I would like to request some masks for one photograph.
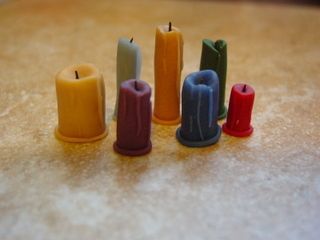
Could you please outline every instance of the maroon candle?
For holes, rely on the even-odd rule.
[[[253,127],[251,125],[251,117],[253,106],[255,94],[254,89],[250,86],[246,84],[235,84],[232,88],[230,97],[228,114],[226,123],[224,123],[223,127],[223,131],[228,134],[233,136],[240,137],[245,137],[251,135],[253,131]]]
[[[117,139],[113,146],[115,151],[121,154],[131,156],[136,156],[145,154],[151,151],[152,145],[150,140],[151,126],[151,104],[150,100],[151,94],[151,88],[146,82],[133,79],[125,81],[120,85],[118,113],[117,118]]]

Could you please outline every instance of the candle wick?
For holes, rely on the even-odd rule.
[[[169,22],[169,31],[168,29],[169,32],[172,31],[172,24],[173,23]]]
[[[133,41],[133,36],[130,40],[130,43],[134,42]]]
[[[138,84],[136,79],[134,85],[136,91],[140,90],[138,88]]]
[[[78,71],[75,71],[76,80],[77,79],[79,79]]]
[[[245,83],[242,90],[242,92],[246,92],[247,88],[247,85]]]

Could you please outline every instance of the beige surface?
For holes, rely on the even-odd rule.
[[[0,5],[0,211],[0,239],[247,239],[320,239],[320,211],[320,116],[319,112],[320,62],[320,9],[261,5],[201,2],[141,2],[129,4],[117,1],[113,4],[103,1],[98,2],[44,1],[7,1]],[[121,36],[133,37],[142,48],[143,54],[142,78],[153,86],[153,52],[155,27],[170,20],[183,31],[185,42],[184,75],[198,69],[202,37],[225,38],[229,44],[228,96],[232,83],[245,82],[255,87],[256,93],[253,121],[255,132],[251,138],[239,139],[223,135],[216,146],[199,149],[186,148],[178,144],[174,137],[176,127],[153,125],[152,132],[153,152],[146,157],[136,158],[121,157],[113,152],[112,145],[115,139],[115,123],[111,120],[115,97],[115,60],[117,39]],[[57,119],[54,73],[68,65],[85,61],[95,63],[104,75],[107,88],[107,116],[110,134],[106,139],[92,144],[69,144],[57,141],[53,134]]]

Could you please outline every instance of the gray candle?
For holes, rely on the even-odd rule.
[[[117,116],[118,106],[119,91],[121,83],[127,80],[132,79],[140,79],[141,67],[141,60],[142,62],[141,52],[139,46],[131,39],[124,38],[120,38],[118,42],[117,55],[117,93],[114,114],[113,118],[116,120]]]

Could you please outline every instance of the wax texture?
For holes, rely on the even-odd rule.
[[[115,104],[114,115],[114,119],[116,119],[117,115],[119,96],[119,91],[121,83],[127,80],[132,79],[140,79],[142,59],[140,47],[132,39],[132,41],[126,38],[121,38],[118,40],[117,53],[117,63],[116,67],[117,71],[117,95]]]
[[[128,80],[122,83],[120,87],[119,100],[119,106],[117,120],[117,139],[113,146],[115,151],[124,155],[133,156],[142,155],[150,152],[152,147],[150,139],[151,131],[151,113],[152,115],[150,96],[151,98],[151,87],[145,82],[140,80],[132,79],[133,80]]]
[[[222,40],[218,40],[215,42],[209,39],[204,39],[202,42],[202,49],[200,65],[200,70],[210,69],[216,71],[218,75],[219,81],[219,102],[218,119],[222,119],[226,117],[227,112],[227,108],[225,106],[225,90],[226,86],[227,66],[227,45],[226,41]]]
[[[218,75],[213,70],[205,70],[189,74],[184,81],[182,92],[182,114],[181,127],[177,129],[176,136],[179,141],[184,145],[191,147],[201,147],[211,145],[215,143],[219,140],[221,134],[221,130],[217,123],[218,111],[219,87]]]
[[[64,69],[57,74],[55,79],[58,110],[58,125],[55,131],[56,137],[64,141],[71,142],[88,142],[100,139],[107,135],[107,128],[105,122],[105,89],[103,76],[95,66],[91,64],[79,64],[70,66]],[[75,72],[77,72],[79,79],[76,78]]]
[[[233,136],[240,137],[245,137],[251,135],[253,131],[253,127],[251,125],[251,119],[254,101],[255,93],[254,89],[250,86],[246,84],[235,84],[232,88],[230,96],[229,105],[229,109],[227,119],[223,126],[223,131],[228,134]]]
[[[179,29],[174,27],[169,32],[169,26],[158,26],[156,29],[154,62],[155,86],[155,98],[154,103],[153,122],[166,125],[172,125],[180,123],[180,91],[181,71],[183,68],[183,40],[182,35]]]

